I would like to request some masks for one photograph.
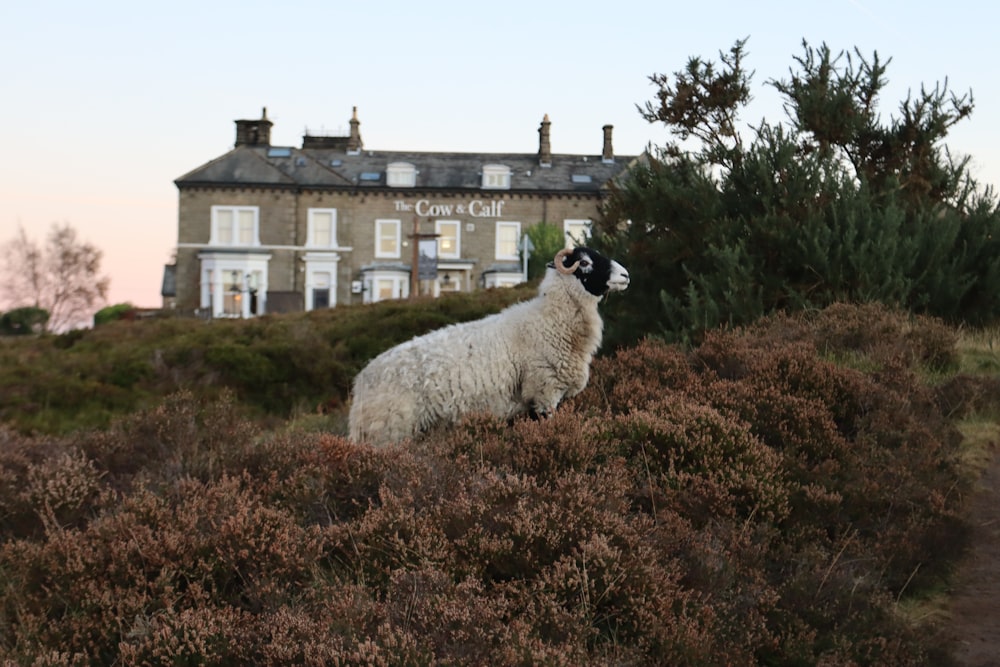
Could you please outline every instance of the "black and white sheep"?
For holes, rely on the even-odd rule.
[[[405,342],[380,354],[359,373],[354,382],[349,419],[350,436],[354,441],[386,444],[412,437],[440,422],[451,423],[471,412],[483,412],[507,419],[529,412],[543,417],[554,411],[562,399],[580,393],[588,382],[591,362],[602,341],[603,324],[597,304],[609,292],[627,289],[630,275],[621,264],[585,247],[560,251],[550,263],[536,298],[510,306],[502,312],[475,321],[451,325]]]

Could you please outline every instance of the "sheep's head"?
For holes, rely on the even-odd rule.
[[[629,275],[627,270],[619,263],[606,257],[591,248],[579,247],[574,249],[564,249],[559,251],[549,265],[561,274],[575,276],[588,292],[596,296],[602,296],[612,291],[623,291],[629,286]]]

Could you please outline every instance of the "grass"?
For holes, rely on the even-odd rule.
[[[962,327],[958,329],[958,342],[957,346],[961,357],[960,371],[975,374],[1000,374],[1000,325],[975,328]]]

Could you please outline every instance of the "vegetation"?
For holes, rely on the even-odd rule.
[[[99,310],[95,313],[93,318],[94,326],[98,326],[104,324],[114,321],[133,318],[135,314],[135,306],[127,302],[107,306]]]
[[[23,433],[53,434],[109,425],[114,417],[156,404],[161,397],[186,389],[205,401],[216,397],[227,387],[240,405],[255,415],[281,420],[297,415],[335,411],[346,399],[355,374],[369,358],[395,344],[444,325],[483,316],[534,294],[534,287],[525,287],[427,299],[413,304],[398,302],[315,311],[304,314],[246,320],[216,320],[158,319],[151,321],[112,321],[90,330],[80,330],[28,340],[8,340],[0,349],[0,421]]]
[[[525,235],[530,239],[534,248],[528,259],[528,280],[540,280],[544,275],[547,265],[559,250],[563,249],[566,244],[564,232],[559,225],[542,221],[530,227],[525,231]]]
[[[972,481],[957,424],[1000,416],[996,373],[964,373],[953,327],[882,307],[838,305],[817,313],[767,318],[746,329],[713,332],[691,350],[649,340],[596,361],[590,386],[548,420],[505,423],[478,415],[403,447],[375,450],[345,440],[337,413],[269,424],[249,417],[239,398],[248,378],[217,370],[213,383],[234,383],[211,398],[207,383],[194,383],[102,428],[56,437],[0,430],[0,662],[16,664],[470,664],[945,665],[947,646],[930,619],[916,620],[905,609],[938,590],[966,539],[962,511]],[[276,371],[265,351],[284,340],[286,361],[304,356],[321,365],[334,327],[357,327],[353,336],[447,318],[430,303],[395,304],[349,311],[205,324],[166,322],[113,323],[83,335],[65,349],[65,359],[90,347],[106,356],[151,348],[142,335],[172,325],[186,344],[192,374],[205,372],[213,355]],[[316,396],[332,386],[311,376],[297,390]],[[354,340],[369,357],[390,340]],[[36,338],[39,351],[63,338]],[[463,303],[442,301],[452,317]]]
[[[44,323],[46,330],[59,332],[86,325],[96,305],[105,301],[110,282],[109,278],[100,274],[101,251],[91,244],[78,239],[76,230],[69,223],[53,224],[44,246],[29,237],[22,226],[17,236],[0,246],[0,256],[4,260],[0,274],[0,289],[5,300],[16,307],[28,306],[47,311],[50,317]]]
[[[49,313],[43,309],[32,307],[20,307],[4,313],[0,316],[0,336],[25,335],[35,334],[43,331],[49,318]]]
[[[805,49],[787,79],[767,82],[784,96],[788,124],[761,122],[747,139],[738,132],[740,111],[750,98],[751,74],[744,68],[745,42],[739,41],[717,64],[694,58],[675,76],[653,75],[658,94],[642,111],[649,122],[662,122],[678,140],[658,150],[614,189],[594,243],[613,255],[627,258],[634,283],[627,306],[607,327],[611,346],[632,343],[650,332],[670,340],[694,340],[719,325],[744,325],[767,313],[822,308],[836,302],[881,302],[958,323],[988,324],[1000,317],[1000,211],[992,190],[980,188],[967,171],[967,159],[953,159],[944,144],[949,130],[973,111],[972,94],[959,96],[938,85],[900,103],[899,117],[884,120],[878,109],[888,63],[856,53],[835,55],[825,46]]]

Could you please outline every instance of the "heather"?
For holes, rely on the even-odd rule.
[[[973,479],[959,427],[969,419],[995,420],[1000,413],[995,370],[966,369],[956,331],[939,322],[875,306],[838,305],[822,311],[766,318],[747,328],[711,331],[698,347],[684,348],[649,339],[595,360],[589,387],[545,421],[502,422],[479,414],[397,447],[374,449],[347,441],[335,413],[282,421],[247,410],[234,389],[219,389],[213,397],[182,388],[102,427],[60,435],[0,430],[0,660],[14,664],[647,665],[947,665],[947,648],[932,616],[913,616],[907,608],[939,593],[967,538],[963,512]]]
[[[224,388],[232,392],[241,406],[256,417],[269,417],[278,422],[300,414],[335,412],[345,403],[354,376],[367,360],[395,344],[442,326],[491,314],[532,294],[530,287],[507,290],[488,290],[419,301],[419,307],[398,300],[366,306],[346,306],[290,315],[261,317],[253,320],[194,320],[187,318],[163,317],[145,322],[115,321],[58,335],[0,338],[0,420],[23,433],[52,434],[109,426],[115,418],[156,405],[164,396],[185,390],[204,400],[215,400]]]

